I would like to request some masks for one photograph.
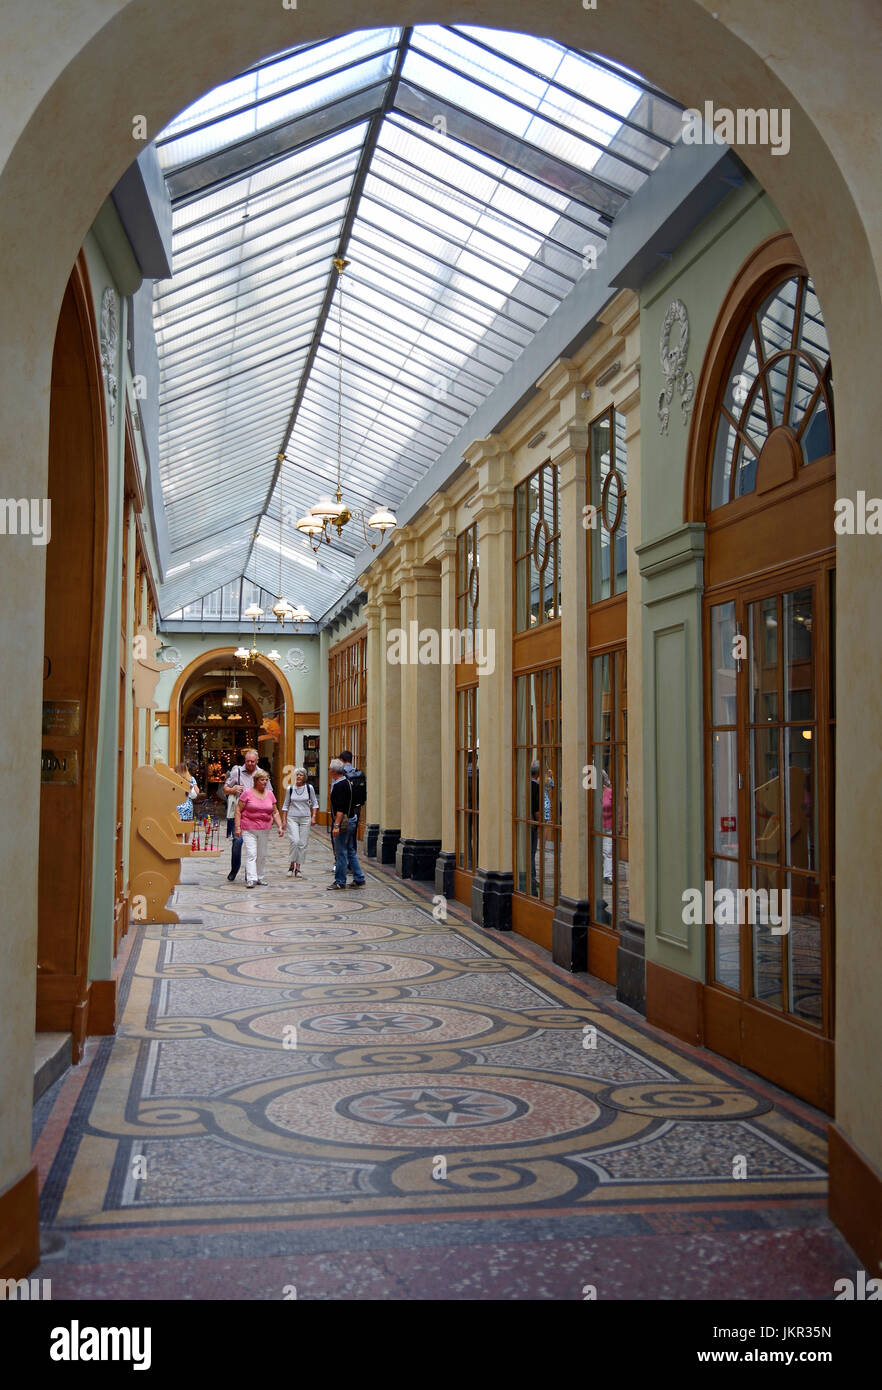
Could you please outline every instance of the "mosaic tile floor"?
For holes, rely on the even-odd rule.
[[[832,1298],[834,1280],[858,1267],[825,1213],[825,1118],[706,1052],[678,1045],[596,988],[545,965],[516,936],[481,932],[454,903],[446,921],[434,920],[431,896],[370,867],[364,890],[329,894],[331,858],[325,841],[314,838],[304,881],[285,877],[285,843],[271,843],[267,888],[227,883],[228,858],[187,863],[175,901],[180,924],[133,928],[121,958],[121,1022],[117,1037],[90,1041],[86,1061],[43,1097],[36,1116],[45,1254],[39,1273],[52,1279],[55,1298],[279,1298],[290,1283],[302,1298],[574,1298],[588,1285],[610,1298]]]

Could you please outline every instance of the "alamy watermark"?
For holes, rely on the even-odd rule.
[[[460,661],[473,661],[481,673],[491,675],[495,668],[495,633],[493,629],[421,628],[416,620],[411,620],[407,629],[397,628],[388,630],[386,657],[388,663],[394,665],[452,665]]]
[[[790,111],[786,108],[739,108],[735,110],[727,108],[714,108],[713,101],[707,100],[702,112],[695,108],[688,108],[682,112],[683,127],[682,140],[684,144],[702,144],[753,145],[770,146],[772,155],[781,156],[790,152]]]
[[[704,888],[688,888],[682,894],[682,920],[685,925],[754,925],[769,926],[772,936],[788,935],[791,923],[791,890],[744,889],[714,888],[712,881],[704,882]]]
[[[32,545],[44,546],[48,544],[51,536],[51,500],[47,498],[13,499],[0,499],[0,535],[30,535]]]

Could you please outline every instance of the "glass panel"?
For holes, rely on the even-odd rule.
[[[805,463],[810,463],[819,458],[826,457],[833,452],[833,445],[830,418],[826,402],[822,394],[815,403],[808,423],[801,436],[801,444]]]
[[[752,324],[745,332],[737,350],[725,387],[721,402],[736,421],[740,421],[744,409],[757,378],[759,367]]]
[[[759,312],[758,318],[762,341],[764,358],[766,362],[778,352],[790,350],[793,336],[794,314],[798,288],[798,279],[794,278],[775,288],[767,298]],[[775,422],[780,424],[782,416],[778,412],[775,416]],[[783,405],[783,392],[780,398]]]
[[[813,590],[808,587],[783,595],[784,653],[784,687],[785,719],[789,721],[811,721],[814,717],[813,658],[812,653],[813,605]]]
[[[712,472],[711,508],[715,509],[729,501],[731,479],[734,454],[738,437],[735,428],[721,415],[718,422]]]
[[[778,864],[781,849],[779,791],[779,729],[775,726],[750,730],[751,754],[751,858],[770,864]]]
[[[750,446],[745,436],[739,440],[739,445],[735,467],[736,471],[734,493],[736,498],[752,493],[755,489],[757,460],[758,455]]]
[[[822,1025],[822,944],[817,881],[812,875],[788,874],[787,881],[791,894],[791,922],[789,934],[784,938],[788,964],[788,1011],[817,1027]]]
[[[814,788],[816,782],[815,763],[815,729],[808,727],[803,729],[787,727],[783,730],[786,776],[784,786],[784,818],[789,831],[784,845],[785,863],[794,868],[817,871],[819,867],[818,858],[818,808]]]
[[[777,917],[779,913],[770,911],[771,903],[781,900],[768,897],[766,909],[760,902],[761,910],[755,914],[760,920],[744,929],[752,931],[754,971],[753,990],[756,999],[778,1010],[783,1010],[782,968],[782,935],[773,935],[771,916]],[[778,893],[778,875],[774,869],[766,869],[757,866],[752,869],[752,888],[766,894]]]
[[[733,731],[714,733],[712,749],[713,757],[713,853],[737,859],[739,851],[737,823],[738,797],[737,732]]]
[[[614,562],[613,569],[614,593],[623,593],[627,587],[627,448],[625,438],[626,418],[614,411],[615,441],[614,455],[616,469],[620,478],[621,506],[617,525],[614,520],[615,512],[611,501],[607,509],[609,515],[610,523],[614,528],[613,542]]]
[[[720,984],[737,992],[740,988],[741,975],[740,962],[740,930],[738,925],[717,921],[716,911],[714,917],[714,978]],[[718,858],[713,864],[714,890],[724,889],[735,894],[738,886],[738,863]]]
[[[592,544],[591,602],[598,602],[610,597],[610,533],[604,522],[602,509],[603,489],[606,478],[610,471],[612,449],[609,413],[592,424],[590,438],[590,499],[595,511],[596,522],[592,532]]]
[[[735,608],[734,600],[711,608],[712,722],[715,727],[735,725],[737,719],[736,700],[736,667],[734,655],[736,631]]]
[[[749,720],[753,723],[776,721],[778,717],[778,607],[777,598],[771,597],[750,605],[749,610]]]

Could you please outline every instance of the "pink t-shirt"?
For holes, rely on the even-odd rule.
[[[252,789],[245,789],[237,800],[241,813],[240,827],[244,830],[265,830],[271,826],[273,810],[276,804],[276,799],[272,791],[267,790],[263,797],[258,797]]]

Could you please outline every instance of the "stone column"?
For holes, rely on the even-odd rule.
[[[379,787],[377,857],[382,864],[394,863],[401,830],[401,666],[388,662],[389,636],[402,625],[399,590],[390,586],[379,590],[375,597],[379,608],[378,705],[378,757],[377,766]]]
[[[479,787],[478,865],[472,883],[472,919],[486,928],[511,930],[512,879],[512,742],[513,522],[513,460],[501,441],[492,436],[473,444],[466,455],[478,474],[479,488],[472,502],[472,513],[477,523],[480,578],[479,617],[486,655],[492,638],[494,659],[478,670],[478,763]]]
[[[624,372],[616,391],[616,409],[626,417],[625,437],[627,453],[628,596],[627,619],[628,728],[629,880],[629,913],[619,921],[619,942],[617,956],[617,999],[641,1012],[645,1012],[645,915],[643,819],[644,815],[643,710],[644,701],[643,680],[644,661],[643,640],[644,612],[639,558],[637,552],[642,536],[640,393],[640,363],[635,359]],[[639,331],[639,314],[635,313],[635,331]]]
[[[381,783],[382,705],[381,674],[382,653],[380,628],[381,606],[369,597],[364,610],[367,627],[366,660],[367,666],[367,745],[366,756],[367,802],[365,812],[365,853],[368,858],[376,858],[380,827]]]
[[[561,891],[552,924],[552,955],[555,963],[571,971],[586,971],[589,912],[589,822],[587,794],[583,784],[583,769],[590,761],[586,640],[587,548],[583,517],[587,497],[586,464],[588,425],[582,421],[568,423],[553,444],[552,457],[559,471],[562,590],[564,597],[561,610],[561,716],[563,735],[563,755],[561,771]]]
[[[440,723],[441,719],[440,665],[441,631],[441,578],[439,566],[419,563],[411,554],[418,542],[408,540],[399,572],[401,592],[401,624],[404,640],[400,669],[401,709],[401,837],[396,852],[396,868],[400,877],[434,881],[436,857],[441,849],[441,807],[436,778],[442,755]],[[427,788],[425,779],[428,771],[431,780]],[[435,650],[430,649],[433,634]],[[393,653],[386,651],[387,662]]]
[[[440,669],[440,766],[441,849],[435,863],[435,890],[446,897],[452,897],[456,839],[456,771],[455,760],[456,738],[456,663],[442,661]],[[456,536],[453,524],[454,518],[450,510],[445,508],[443,532],[435,551],[441,562],[440,599],[441,625],[449,631],[456,630]]]

